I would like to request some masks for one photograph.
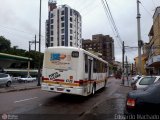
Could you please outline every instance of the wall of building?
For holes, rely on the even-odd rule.
[[[141,64],[142,68],[141,69],[142,75],[147,75],[147,72],[145,67],[146,61],[146,56],[144,55],[141,56],[142,62],[141,60],[142,66]],[[136,69],[136,73],[138,74],[139,73],[138,64],[139,66],[138,61],[139,61],[137,56],[136,58],[134,58]]]

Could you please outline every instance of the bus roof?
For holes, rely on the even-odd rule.
[[[57,46],[53,47],[49,47],[44,50],[46,51],[47,50],[60,49],[65,49],[79,51],[84,52],[84,53],[97,59],[107,64],[108,64],[108,62],[97,56],[81,48],[73,47]]]

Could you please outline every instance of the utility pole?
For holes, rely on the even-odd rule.
[[[39,20],[39,60],[38,73],[38,82],[37,86],[38,86],[42,85],[40,84],[41,72],[41,54],[40,56],[41,50],[41,0],[40,1],[40,7]]]
[[[126,72],[127,82],[128,80],[128,64],[127,55],[126,57]]]
[[[141,50],[142,42],[141,37],[141,33],[140,20],[141,16],[140,12],[139,7],[140,0],[137,0],[137,25],[138,39],[138,67],[139,75],[143,74],[142,73],[141,70],[142,72],[142,67],[141,64],[142,66],[141,61]]]
[[[35,52],[36,50],[36,43],[40,43],[37,41],[36,42],[36,37],[35,35],[35,40],[33,41],[29,41],[29,53],[31,50],[31,45],[34,44],[35,44]]]
[[[129,75],[128,71],[129,72],[128,70],[129,68],[127,56],[126,57],[126,74],[128,86],[129,86],[129,76],[128,73]]]
[[[27,69],[28,73],[27,76],[30,76],[30,57],[31,45],[31,41],[29,41],[29,54],[28,67],[28,71]]]
[[[132,74],[130,75],[133,75],[133,63],[130,65],[132,65],[131,68],[132,73],[131,71]]]
[[[35,52],[36,50],[36,34],[35,36]]]
[[[30,53],[31,47],[30,43],[31,45],[31,41],[29,41],[29,55]]]
[[[124,59],[125,49],[124,42],[123,40],[122,47],[122,85],[124,85]]]

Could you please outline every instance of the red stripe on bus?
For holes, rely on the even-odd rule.
[[[64,81],[63,79],[55,79],[53,81],[65,82]]]
[[[77,81],[74,81],[74,83],[83,83],[81,82],[85,83],[92,82],[95,80],[81,80]]]
[[[64,81],[63,79],[52,79],[54,80],[47,78],[42,77],[44,78],[41,79],[45,80],[49,80],[61,82],[65,82]]]
[[[46,78],[42,77],[42,80],[49,80],[49,78]]]

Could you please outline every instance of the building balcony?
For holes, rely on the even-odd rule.
[[[146,63],[146,66],[153,67],[154,66],[158,66],[156,67],[160,66],[160,55],[157,55],[150,57]]]

